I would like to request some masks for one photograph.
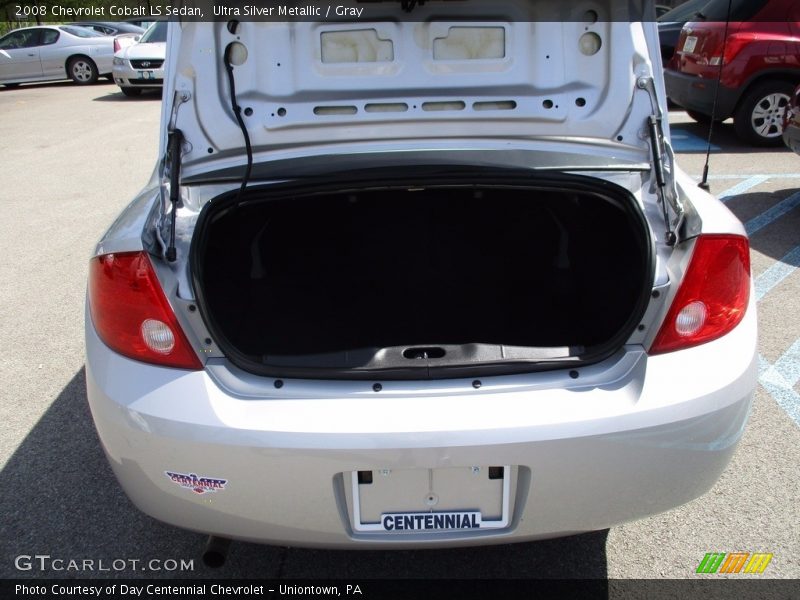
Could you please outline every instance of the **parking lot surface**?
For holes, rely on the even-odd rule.
[[[328,578],[439,577],[692,578],[699,563],[708,552],[761,552],[774,554],[764,577],[800,578],[800,317],[800,157],[782,148],[766,150],[744,147],[734,136],[731,125],[717,126],[711,157],[711,188],[745,224],[751,237],[753,271],[759,308],[761,381],[748,428],[731,464],[710,493],[673,511],[604,531],[544,542],[454,550],[362,552],[301,549],[234,543],[228,563],[219,571],[205,568],[199,558],[206,537],[159,523],[136,510],[120,490],[102,453],[85,400],[83,337],[84,297],[88,259],[98,237],[150,176],[157,157],[160,97],[126,98],[110,83],[86,87],[59,83],[0,90],[0,135],[4,151],[0,196],[0,335],[4,349],[0,362],[0,531],[0,577],[319,577]],[[671,115],[673,138],[682,169],[699,179],[704,157],[706,129],[676,110]],[[39,554],[57,559],[94,561],[92,570],[27,567],[17,557]],[[193,561],[193,569],[170,569],[171,561]]]

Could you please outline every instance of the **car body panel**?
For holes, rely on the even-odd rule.
[[[155,39],[162,40],[166,33],[167,22],[158,22],[139,39],[138,43],[128,44],[115,54],[115,61],[113,69],[114,82],[123,88],[159,88],[163,85],[164,75],[164,64],[166,53],[166,41],[149,41],[155,35]]]
[[[757,86],[766,82],[800,82],[800,39],[796,35],[800,22],[800,7],[788,0],[763,0],[750,20],[725,23],[718,20],[690,21],[682,29],[673,58],[666,64],[664,76],[670,100],[690,111],[709,116],[714,112],[716,119],[723,120],[736,114],[742,106],[747,104],[748,94]],[[727,29],[726,60],[720,57]],[[741,10],[746,10],[746,4],[741,4]],[[716,93],[718,78],[721,85]],[[721,14],[722,3],[717,3]]]
[[[691,19],[709,0],[689,0],[658,17],[658,26],[659,40],[661,48],[662,61],[666,64],[674,53],[683,25]]]
[[[305,546],[344,547],[363,546],[408,547],[498,543],[538,539],[604,528],[671,508],[705,493],[723,470],[741,436],[750,408],[757,371],[755,313],[752,306],[743,322],[726,338],[683,352],[650,357],[632,347],[611,362],[586,369],[584,381],[571,380],[565,372],[483,379],[481,390],[474,390],[470,379],[435,382],[391,382],[377,395],[369,382],[290,381],[279,391],[261,377],[259,394],[234,394],[211,371],[191,372],[155,368],[115,355],[89,330],[87,340],[87,386],[94,419],[110,463],[130,498],[144,512],[176,526],[239,539]],[[403,535],[353,532],[347,475],[353,471],[462,467],[495,464],[516,465],[513,517],[509,526],[500,530]],[[225,489],[200,495],[174,484],[165,471],[225,479]],[[708,374],[708,362],[723,361],[727,369]],[[215,365],[224,373],[230,365]]]
[[[786,112],[784,116],[784,123],[783,140],[787,147],[797,154],[800,154],[800,84],[795,90],[790,102],[786,108]]]
[[[436,43],[464,24],[461,2],[442,6],[441,22],[404,23],[395,2],[382,6],[392,18],[376,23],[242,23],[234,34],[225,23],[169,23],[160,145],[164,157],[170,132],[182,131],[180,187],[170,190],[167,160],[162,158],[146,189],[125,209],[98,244],[94,256],[145,250],[177,321],[204,368],[193,371],[160,367],[123,357],[101,342],[86,304],[87,395],[101,443],[125,492],[141,510],[167,523],[210,534],[251,541],[319,547],[403,548],[491,544],[538,539],[604,528],[672,508],[706,493],[728,463],[747,422],[757,378],[755,294],[751,293],[744,319],[722,338],[691,348],[650,357],[647,353],[686,273],[698,234],[746,235],[743,227],[729,209],[702,190],[665,155],[665,178],[686,211],[670,213],[658,191],[647,124],[667,112],[656,24],[602,21],[608,2],[591,3],[602,17],[595,23],[555,20],[523,23],[504,14],[509,5],[497,2],[467,3],[494,16],[479,27],[492,30],[491,58],[434,57]],[[218,198],[239,188],[246,158],[221,58],[231,43],[243,43],[249,58],[233,68],[236,92],[253,145],[253,180],[266,189],[271,182],[337,175],[374,166],[466,165],[576,174],[624,187],[645,217],[654,247],[655,274],[644,284],[650,300],[640,326],[610,357],[576,368],[490,377],[383,381],[276,379],[239,370],[216,346],[198,308],[188,264],[198,215]],[[416,479],[462,468],[485,474],[491,466],[507,466],[509,522],[493,530],[414,532],[359,531],[354,522],[359,470],[389,479],[395,471]],[[377,60],[345,60],[322,41],[328,32],[341,42],[375,42]],[[605,42],[598,53],[583,55],[576,42],[589,30]],[[386,511],[407,510],[409,490],[402,488],[402,502],[384,507]],[[163,259],[173,225],[176,261]],[[487,32],[462,32],[461,49]],[[475,509],[465,485],[459,510]],[[676,224],[679,243],[670,246],[666,230]],[[171,210],[169,191],[178,191],[177,209]],[[664,149],[669,150],[669,131],[665,122]],[[562,12],[552,2],[535,5]],[[441,110],[422,110],[429,101]]]
[[[57,35],[56,41],[48,43],[39,43],[34,47],[15,49],[0,49],[0,83],[17,83],[67,79],[66,64],[72,56],[87,56],[96,64],[99,74],[103,75],[111,72],[113,53],[113,40],[109,37],[97,35],[90,37],[77,37],[69,32],[76,28],[60,26],[42,26],[15,30],[1,39],[5,39],[15,32],[48,32],[49,37]]]

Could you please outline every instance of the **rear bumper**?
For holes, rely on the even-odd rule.
[[[714,101],[716,81],[682,73],[669,69],[664,69],[665,84],[668,98],[676,104],[686,109],[691,110],[707,115],[711,115]],[[728,88],[720,84],[715,113],[717,119],[724,120],[733,115],[741,90]]]
[[[384,382],[381,393],[373,392],[371,382],[335,382],[290,381],[277,390],[270,379],[232,373],[223,363],[197,373],[153,367],[118,356],[101,343],[87,319],[87,390],[95,423],[112,468],[129,497],[140,509],[158,519],[183,528],[250,541],[317,547],[404,547],[473,545],[538,539],[603,528],[673,508],[706,493],[727,465],[746,424],[756,383],[756,316],[753,305],[742,323],[725,338],[688,350],[650,358],[634,346],[603,363],[582,369],[578,380],[562,372],[487,378],[478,390],[467,380]],[[353,528],[350,472],[358,470],[465,467],[473,465],[513,465],[510,523],[501,529],[424,533],[357,532]],[[175,483],[165,472],[226,480],[222,490],[199,494]]]

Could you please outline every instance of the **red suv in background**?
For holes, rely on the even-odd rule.
[[[735,131],[740,138],[755,145],[778,145],[782,143],[783,116],[793,90],[800,81],[800,0],[711,0],[700,11],[693,21],[684,26],[673,56],[666,66],[665,79],[667,94],[673,102],[685,108],[690,116],[699,121],[707,121],[711,116],[717,79],[721,77],[714,119],[723,120],[733,116]],[[730,1],[730,17],[725,45],[725,22]]]

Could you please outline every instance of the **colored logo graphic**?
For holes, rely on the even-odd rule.
[[[166,471],[165,474],[169,479],[181,487],[189,489],[198,494],[202,494],[210,492],[215,492],[224,490],[228,480],[208,477],[199,477],[193,473],[186,474]]]
[[[758,553],[738,552],[736,553],[707,553],[701,561],[696,570],[697,573],[711,574],[716,573],[744,573],[759,574],[763,573],[773,557],[773,553]]]

